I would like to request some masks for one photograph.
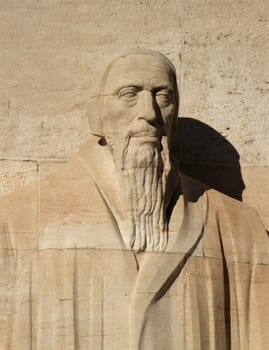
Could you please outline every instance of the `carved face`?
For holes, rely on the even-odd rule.
[[[118,59],[113,63],[106,77],[105,90],[103,94],[102,108],[103,130],[109,148],[112,153],[119,176],[120,181],[123,217],[127,224],[129,233],[128,244],[131,248],[137,251],[151,250],[164,251],[166,247],[168,238],[168,225],[166,215],[166,210],[169,200],[167,193],[167,180],[171,167],[169,151],[169,140],[171,136],[173,121],[177,111],[177,94],[174,75],[168,62],[159,55],[133,54]]]
[[[156,142],[164,135],[170,137],[171,131],[172,120],[175,116],[176,108],[176,93],[174,84],[172,71],[167,62],[160,57],[148,55],[131,55],[119,58],[112,66],[107,77],[102,107],[103,127],[104,134],[106,137],[119,142],[128,134],[132,137],[136,137],[137,142]]]

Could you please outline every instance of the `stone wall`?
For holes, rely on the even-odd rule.
[[[269,196],[269,120],[268,116],[269,98],[269,43],[268,39],[269,7],[267,0],[139,0],[1,0],[0,7],[1,46],[0,65],[0,165],[0,191],[2,195],[12,192],[30,182],[38,181],[39,177],[61,167],[87,138],[89,131],[85,110],[92,75],[97,63],[107,56],[135,47],[144,47],[161,51],[173,61],[178,71],[181,100],[181,163],[184,171],[227,194],[244,201],[257,209],[265,224],[269,228],[268,200]]]

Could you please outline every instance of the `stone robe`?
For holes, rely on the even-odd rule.
[[[96,144],[95,138],[91,138],[62,170],[40,178],[37,184],[31,184],[1,199],[0,276],[0,349],[29,350],[199,350],[256,350],[269,348],[269,279],[267,235],[255,211],[245,205],[180,174],[183,192],[173,210],[169,226],[169,241],[166,253],[148,252],[137,254],[127,248],[124,242],[121,218],[118,205],[119,193],[112,162],[105,148]]]

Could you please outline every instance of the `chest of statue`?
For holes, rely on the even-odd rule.
[[[35,256],[31,280],[28,281],[31,286],[32,303],[28,307],[31,327],[28,333],[32,332],[34,348],[40,350],[51,348],[58,349],[82,350],[87,349],[101,350],[128,349],[132,350],[193,349],[226,349],[225,296],[223,284],[223,262],[191,256],[178,272],[176,261],[180,262],[182,257],[177,254],[167,262],[155,253],[149,254],[141,259],[139,269],[133,252],[112,250],[72,249],[69,250],[49,250],[41,251]],[[18,315],[18,322],[23,322],[23,315]],[[25,284],[25,291],[29,290]],[[174,269],[169,266],[170,262]]]

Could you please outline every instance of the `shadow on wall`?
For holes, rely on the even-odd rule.
[[[191,118],[178,118],[179,127],[178,130],[179,145],[180,149],[179,156],[180,167],[182,172],[229,196],[242,201],[242,195],[245,185],[241,175],[240,160],[239,154],[233,146],[219,133],[214,129],[198,120]]]

